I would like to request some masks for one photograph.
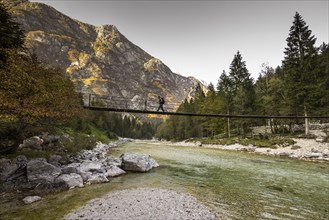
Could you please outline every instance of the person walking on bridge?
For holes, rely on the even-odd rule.
[[[165,101],[163,97],[158,96],[159,102],[159,106],[157,110],[158,112],[160,109],[164,112],[163,106],[165,103]]]

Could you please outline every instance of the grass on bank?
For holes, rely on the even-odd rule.
[[[116,135],[112,133],[98,129],[98,128],[92,125],[88,125],[88,128],[82,131],[75,130],[70,127],[63,127],[55,129],[51,134],[60,136],[59,141],[53,142],[46,145],[42,145],[42,150],[36,150],[27,148],[19,149],[16,151],[5,156],[12,159],[20,155],[25,155],[28,159],[37,158],[48,158],[52,155],[58,155],[62,156],[64,161],[68,159],[70,155],[74,154],[80,151],[85,149],[89,150],[94,148],[97,142],[108,143],[117,139]]]

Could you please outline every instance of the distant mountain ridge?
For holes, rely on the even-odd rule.
[[[26,43],[28,48],[42,60],[53,66],[59,67],[65,70],[76,85],[78,91],[103,96],[112,96],[124,98],[129,100],[148,100],[148,103],[156,104],[158,95],[166,97],[166,104],[172,107],[176,106],[186,98],[193,97],[197,88],[200,88],[206,91],[206,87],[196,79],[192,77],[185,77],[172,72],[162,61],[151,56],[139,47],[135,45],[122,35],[114,25],[105,25],[97,27],[72,19],[49,6],[41,3],[30,2],[27,0],[2,0],[9,6],[11,11],[26,32]],[[141,105],[140,103],[136,101],[136,105]]]

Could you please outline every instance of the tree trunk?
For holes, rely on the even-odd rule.
[[[272,134],[275,133],[273,126],[273,119],[269,119],[269,123],[270,129]]]
[[[307,118],[305,118],[305,135],[309,135],[309,119]],[[304,107],[304,116],[307,117],[307,109],[305,104]]]
[[[227,121],[227,126],[228,138],[230,138],[231,137],[230,132],[230,119],[228,116]],[[227,113],[229,116],[230,112],[229,109],[227,109]]]

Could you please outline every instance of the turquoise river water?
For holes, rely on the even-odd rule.
[[[244,152],[236,152],[198,147],[182,147],[145,143],[131,142],[115,149],[110,153],[117,157],[126,152],[141,152],[149,155],[158,161],[161,166],[147,173],[131,173],[111,180],[112,184],[121,184],[120,188],[143,187],[154,187],[172,189],[189,193],[215,212],[220,219],[301,219],[314,220],[329,219],[329,164],[303,161],[285,158],[251,154]]]

